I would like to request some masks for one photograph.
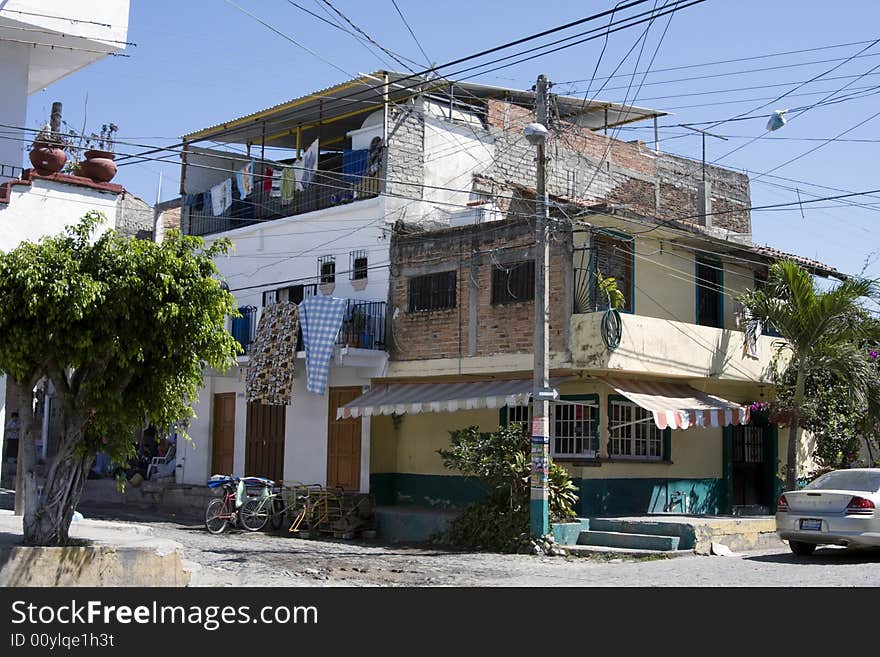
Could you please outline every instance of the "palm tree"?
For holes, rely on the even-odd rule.
[[[779,261],[770,266],[766,286],[762,289],[746,292],[738,298],[753,318],[773,325],[785,341],[778,349],[790,351],[791,357],[787,367],[795,372],[787,455],[786,490],[794,490],[797,485],[798,432],[805,405],[805,386],[809,373],[824,371],[837,376],[847,382],[850,401],[860,406],[867,405],[876,392],[871,385],[871,365],[865,355],[864,344],[873,337],[873,322],[865,321],[866,314],[861,301],[866,298],[879,299],[877,281],[849,278],[828,291],[818,290],[809,272],[790,261]]]

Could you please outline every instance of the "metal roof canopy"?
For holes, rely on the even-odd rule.
[[[419,94],[454,87],[456,100],[463,102],[493,98],[509,100],[513,103],[530,107],[534,101],[534,92],[442,79],[433,79],[396,72],[378,71],[274,106],[260,111],[184,135],[182,139],[189,142],[207,140],[225,143],[248,144],[263,144],[275,148],[295,148],[297,144],[297,131],[301,130],[300,145],[304,148],[320,135],[322,141],[344,139],[347,131],[360,128],[367,115],[384,107],[383,85],[386,75],[388,80],[388,101],[399,103]],[[560,116],[570,119],[574,116],[578,124],[591,131],[660,116],[666,116],[665,112],[614,103],[556,95],[556,103]]]
[[[533,385],[532,379],[514,379],[510,380],[476,380],[461,382],[421,383],[394,383],[380,384],[337,410],[337,418],[355,418],[363,416],[435,412],[453,412],[461,410],[498,409],[504,406],[521,406],[529,403]],[[552,378],[551,385],[557,386],[565,378]]]

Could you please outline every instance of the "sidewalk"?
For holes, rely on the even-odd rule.
[[[190,573],[184,569],[181,544],[169,539],[156,537],[152,528],[134,524],[85,519],[72,523],[69,536],[84,544],[64,547],[27,547],[22,545],[22,519],[7,510],[0,510],[0,586],[187,586]]]

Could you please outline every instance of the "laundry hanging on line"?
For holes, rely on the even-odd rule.
[[[310,296],[305,298],[301,304],[299,317],[302,328],[303,339],[306,355],[306,369],[307,391],[322,395],[326,393],[329,371],[329,363],[333,353],[339,331],[341,327],[346,306],[346,299],[323,296]]]
[[[210,192],[212,212],[214,216],[222,215],[232,205],[232,180],[229,178],[211,188]]]
[[[251,161],[236,172],[236,182],[239,193],[239,197],[243,199],[250,195],[253,189],[253,183],[254,163]]]

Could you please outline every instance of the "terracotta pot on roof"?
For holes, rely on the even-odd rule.
[[[95,182],[109,182],[115,175],[117,171],[117,167],[113,159],[115,154],[109,151],[97,150],[89,150],[84,153],[85,159],[78,166],[78,173],[83,176],[89,178]]]
[[[63,168],[66,162],[66,153],[60,144],[47,141],[38,140],[33,142],[32,148],[29,154],[29,158],[34,168],[39,175],[51,175],[60,172]]]

